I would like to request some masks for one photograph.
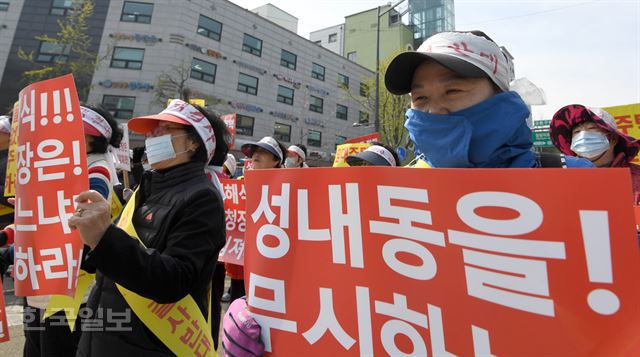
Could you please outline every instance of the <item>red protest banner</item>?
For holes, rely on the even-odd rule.
[[[9,333],[7,317],[3,291],[1,283],[0,285],[0,343],[9,341],[10,338]]]
[[[19,97],[19,125],[15,220],[15,262],[14,266],[15,294],[21,296],[56,294],[73,296],[79,271],[83,245],[77,231],[72,231],[68,225],[68,219],[73,213],[75,205],[74,199],[77,194],[88,189],[87,165],[81,112],[72,74],[32,84],[21,91]]]
[[[232,113],[234,114],[221,115],[221,118],[225,123],[229,132],[231,135],[230,142],[228,143],[229,147],[229,149],[234,149],[236,133],[236,113]]]
[[[362,136],[349,139],[344,142],[345,144],[354,143],[370,143],[374,141],[380,141],[380,134],[377,132],[375,132],[370,134]]]
[[[245,209],[246,203],[246,196],[244,184],[244,180],[230,179],[222,179],[220,180],[224,193],[224,200],[226,231],[226,243],[220,252],[218,260],[224,262],[242,266],[244,263],[244,237],[246,229],[246,213]]]
[[[404,168],[363,167],[347,169],[255,170],[246,175],[248,235],[245,247],[245,273],[248,301],[252,314],[261,325],[266,351],[281,355],[355,355],[560,356],[631,355],[640,343],[640,309],[636,308],[640,297],[640,263],[629,174],[627,170],[440,169],[420,170]],[[585,195],[584,187],[597,187],[602,182],[609,182],[608,191],[591,190]]]

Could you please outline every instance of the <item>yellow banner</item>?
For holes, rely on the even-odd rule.
[[[336,149],[336,153],[333,165],[333,167],[346,167],[350,166],[346,163],[346,157],[351,155],[355,155],[367,149],[372,144],[366,143],[354,143],[350,144],[344,144],[338,145]]]
[[[640,138],[640,103],[632,104],[601,108],[612,115],[615,119],[616,124],[619,131],[635,138]],[[635,164],[640,164],[640,154],[632,162]]]
[[[213,346],[213,340],[211,334],[210,317],[208,323],[204,317],[194,299],[188,295],[176,303],[168,304],[159,304],[154,301],[140,296],[117,284],[115,284],[129,305],[144,324],[177,356],[217,356]],[[118,226],[131,236],[139,240],[137,233],[132,223],[132,218],[136,205],[137,191],[125,207],[120,219]]]
[[[193,105],[197,105],[203,107],[206,105],[205,99],[189,99],[188,102],[189,103]],[[168,99],[167,102],[167,106],[169,106],[170,102],[174,99]]]
[[[80,270],[76,287],[75,297],[63,295],[52,295],[45,312],[44,319],[48,318],[57,312],[63,310],[65,314],[70,330],[73,331],[82,301],[86,293],[95,280],[95,274],[90,274],[83,270]]]
[[[10,141],[10,145],[8,150],[4,196],[7,197],[11,197],[15,196],[15,184],[17,169],[17,150],[18,136],[19,120],[17,119],[19,116],[19,102],[15,102],[13,109],[13,116],[11,128]]]

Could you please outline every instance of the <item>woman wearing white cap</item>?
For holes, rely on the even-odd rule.
[[[99,316],[115,315],[127,316],[128,322],[120,329],[107,328],[83,332],[78,351],[78,356],[150,356],[174,354],[185,354],[178,336],[171,335],[160,338],[163,321],[155,323],[150,322],[160,304],[171,304],[190,316],[191,322],[199,325],[203,334],[210,340],[210,330],[206,329],[209,304],[209,289],[218,253],[225,243],[224,214],[222,199],[205,175],[204,167],[216,154],[225,158],[228,150],[225,140],[226,127],[222,121],[203,110],[181,100],[173,100],[167,108],[158,114],[131,119],[129,125],[130,130],[146,135],[146,153],[153,170],[144,173],[140,186],[123,211],[117,226],[111,223],[108,204],[97,192],[89,191],[79,194],[76,213],[68,220],[71,226],[77,228],[84,243],[90,247],[85,263],[97,269],[96,286],[89,300],[89,307]]]
[[[95,191],[110,205],[114,195],[113,187],[117,182],[116,171],[108,147],[119,147],[124,133],[110,113],[103,108],[99,107],[81,106],[87,157],[89,184],[90,189]],[[24,352],[25,356],[71,355],[75,354],[80,337],[83,320],[82,315],[78,317],[75,329],[72,333],[66,322],[65,312],[61,311],[45,319],[41,318],[51,299],[51,295],[27,297],[27,305],[24,310],[25,320],[25,343]],[[81,303],[86,303],[91,289],[88,289]]]
[[[355,155],[351,155],[346,158],[346,161],[349,166],[399,166],[399,158],[395,151],[390,147],[384,144],[377,142],[372,142],[370,147],[364,151]]]
[[[307,152],[306,146],[299,144],[295,145],[291,145],[287,150],[287,156],[285,160],[285,164],[284,164],[286,168],[298,168],[309,167],[305,164]]]

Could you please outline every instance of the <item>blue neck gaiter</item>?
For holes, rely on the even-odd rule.
[[[410,108],[406,113],[405,127],[418,151],[424,154],[432,167],[441,168],[529,168],[535,166],[535,157],[532,148],[531,132],[526,123],[526,119],[529,115],[529,109],[516,92],[503,92],[469,108],[445,115],[430,114]]]

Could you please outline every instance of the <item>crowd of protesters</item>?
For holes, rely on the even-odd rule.
[[[191,312],[210,322],[214,349],[218,348],[220,334],[224,350],[231,356],[262,355],[264,348],[259,336],[259,326],[251,317],[246,304],[243,266],[217,262],[219,253],[225,243],[225,212],[221,179],[244,179],[238,171],[238,158],[229,152],[229,132],[220,117],[199,106],[175,98],[161,113],[129,119],[129,129],[146,137],[144,149],[134,149],[132,171],[135,193],[122,191],[108,147],[119,147],[123,132],[109,112],[100,107],[82,106],[90,190],[79,195],[77,209],[69,221],[71,227],[78,230],[85,247],[81,269],[97,275],[81,303],[96,316],[107,309],[112,313],[130,313],[130,301],[123,292],[130,292],[161,304],[177,303],[186,299],[194,303]],[[405,128],[426,166],[436,168],[530,168],[551,167],[584,168],[628,167],[631,173],[636,204],[640,198],[640,167],[631,163],[640,149],[639,141],[618,131],[612,116],[600,109],[574,104],[562,108],[554,115],[550,128],[551,139],[561,154],[535,154],[526,118],[531,114],[523,99],[509,88],[512,62],[489,36],[479,31],[439,33],[426,40],[417,50],[400,54],[389,64],[384,80],[387,91],[397,95],[411,95],[411,106],[406,113]],[[83,331],[81,320],[72,332],[66,324],[55,326],[47,322],[52,318],[66,319],[64,311],[44,320],[43,316],[50,300],[49,295],[26,298],[24,356],[172,355],[171,350],[136,313],[131,314],[130,328],[125,331]],[[307,148],[300,143],[286,147],[274,137],[267,136],[258,141],[242,145],[241,152],[255,169],[307,169]],[[373,142],[366,150],[345,159],[349,166],[402,166],[395,149],[383,143]],[[12,261],[13,211],[11,201],[0,200],[0,261],[0,272],[4,273]],[[0,119],[0,171],[5,169],[12,118],[3,115]],[[127,214],[113,211],[112,199],[123,201]],[[232,302],[221,324],[222,304],[225,300]],[[225,275],[231,279],[230,290],[225,292]]]

